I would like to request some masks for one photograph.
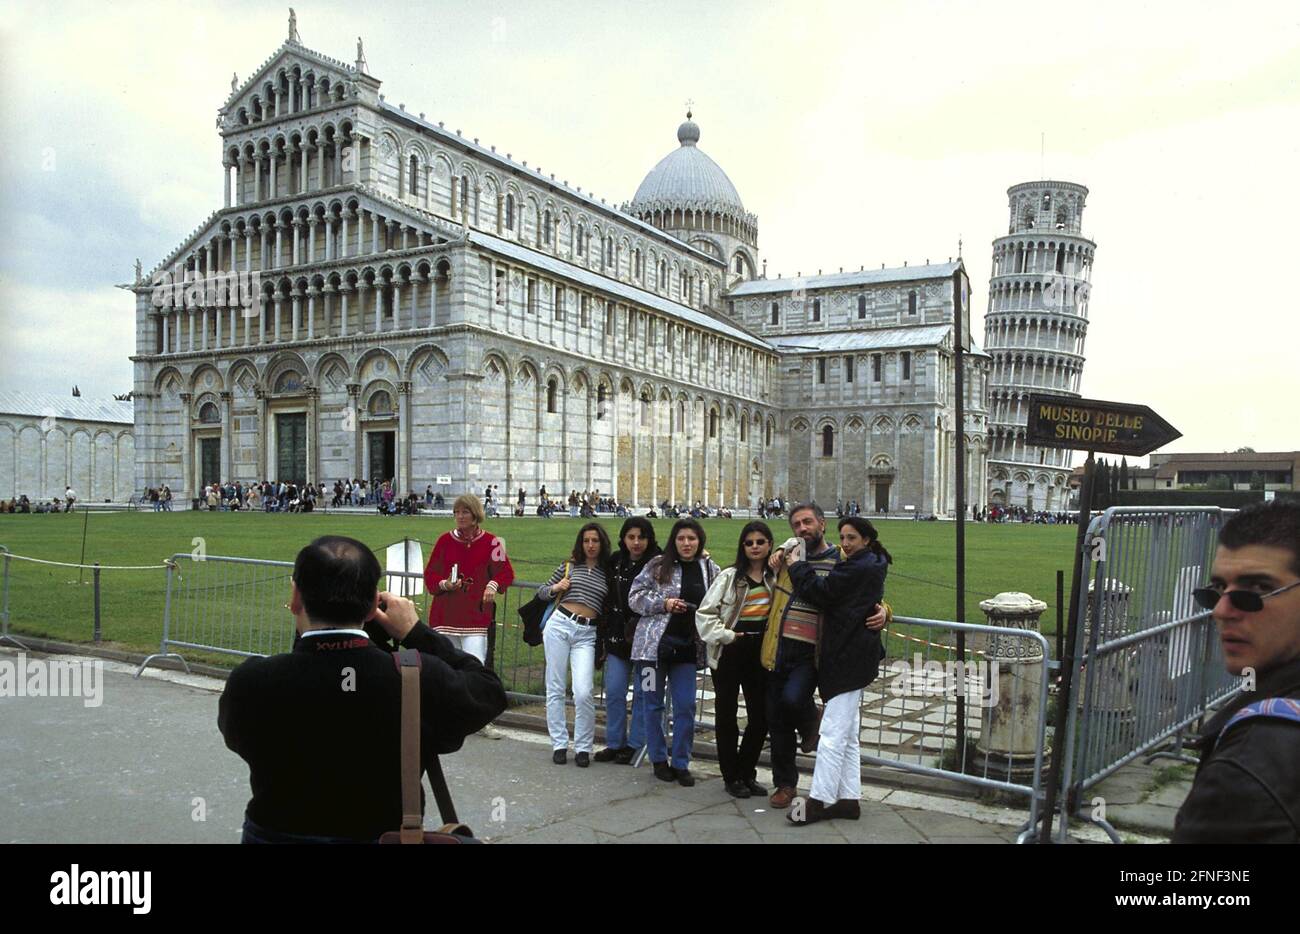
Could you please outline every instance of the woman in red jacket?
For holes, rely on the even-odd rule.
[[[458,648],[486,663],[488,627],[493,623],[494,600],[513,582],[513,570],[506,554],[504,542],[480,527],[485,518],[484,509],[479,499],[472,494],[463,494],[454,501],[453,510],[456,527],[437,539],[424,573],[425,584],[430,594],[430,628],[450,638]]]

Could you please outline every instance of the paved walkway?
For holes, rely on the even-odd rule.
[[[153,669],[136,681],[131,666],[104,660],[103,703],[87,708],[81,698],[0,697],[0,842],[237,842],[248,792],[246,766],[222,744],[216,725],[217,697],[222,681]],[[726,795],[714,763],[696,762],[698,785],[689,789],[655,780],[649,769],[595,763],[586,771],[551,764],[548,738],[523,730],[500,728],[501,740],[470,736],[462,751],[444,760],[460,817],[483,837],[496,842],[765,842],[1012,843],[1025,813],[963,800],[866,785],[862,819],[794,828],[763,799],[735,800]],[[0,663],[15,663],[18,652],[0,648]]]

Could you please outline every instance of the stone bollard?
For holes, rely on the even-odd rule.
[[[981,697],[981,731],[974,758],[979,773],[991,778],[1020,783],[1032,776],[1038,732],[1043,656],[1041,646],[1035,641],[1013,636],[990,635],[986,649],[987,679]],[[1010,630],[1039,632],[1039,618],[1048,605],[1025,593],[1005,592],[980,603],[988,624]]]

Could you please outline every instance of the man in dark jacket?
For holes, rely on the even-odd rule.
[[[1201,758],[1193,786],[1176,818],[1173,843],[1300,843],[1300,502],[1279,502],[1254,506],[1237,513],[1221,530],[1209,588],[1195,592],[1199,604],[1213,609],[1227,671],[1245,677],[1244,690],[1205,723],[1198,740]]]
[[[377,589],[382,570],[369,548],[355,539],[329,536],[315,540],[296,556],[290,604],[299,637],[291,653],[247,660],[231,673],[220,701],[218,724],[228,746],[248,763],[253,794],[246,811],[244,842],[374,842],[383,832],[399,828],[402,818],[400,763],[400,676],[392,654],[375,645],[362,626],[372,620],[386,637],[421,652],[421,756],[455,752],[467,735],[481,729],[505,709],[506,696],[498,677],[425,625],[411,601]]]

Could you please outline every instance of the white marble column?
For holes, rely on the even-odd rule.
[[[346,337],[348,333],[348,295],[350,288],[346,282],[342,282],[340,286],[340,303],[339,336]]]
[[[309,218],[307,226],[307,256],[306,261],[309,265],[315,262],[315,251],[314,244],[318,220],[314,215]]]
[[[292,299],[291,326],[290,340],[295,341],[299,339],[301,328],[301,300],[303,293],[301,289],[295,288],[291,294]]]

